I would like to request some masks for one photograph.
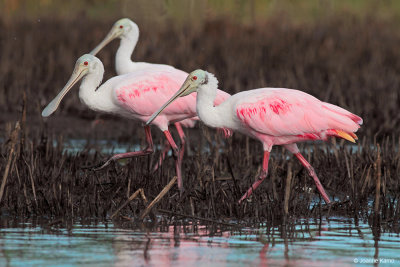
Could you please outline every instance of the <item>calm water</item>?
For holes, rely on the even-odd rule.
[[[89,226],[88,225],[74,224],[71,229],[42,227],[28,223],[14,223],[12,227],[1,227],[0,232],[0,266],[7,266],[281,266],[345,266],[373,264],[383,266],[400,266],[400,239],[397,233],[380,232],[380,237],[374,239],[373,230],[366,224],[355,225],[351,219],[341,218],[317,221],[299,221],[285,236],[280,227],[265,228],[261,225],[258,229],[249,228],[235,229],[224,229],[201,225],[171,226],[157,227],[152,230],[140,229],[124,229],[109,223],[102,223]]]
[[[141,149],[140,144],[120,143],[116,141],[111,140],[93,140],[89,142],[85,139],[68,139],[63,142],[63,150],[69,154],[73,154],[81,152],[85,149],[88,149],[93,152],[97,149],[106,154],[124,153],[128,151],[137,151]],[[334,144],[327,144],[321,141],[317,142],[309,142],[314,146],[306,146],[312,153],[315,143],[319,145],[318,147],[326,152],[330,151],[334,148]],[[362,149],[362,147],[358,145],[346,144],[345,148],[351,153],[355,153]],[[205,144],[203,148],[203,152],[210,152],[210,148],[208,144]],[[162,145],[155,145],[155,149],[162,150]],[[57,141],[56,140],[52,141],[55,148],[57,145]],[[336,149],[341,149],[341,145],[336,145]],[[168,155],[172,156],[172,152],[169,150]],[[369,149],[373,150],[375,149],[372,145]],[[221,147],[220,152],[224,151]],[[0,138],[0,143],[2,140]],[[221,143],[224,144],[224,142]]]

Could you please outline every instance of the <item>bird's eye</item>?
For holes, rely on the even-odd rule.
[[[86,62],[85,60],[84,65],[87,66],[88,64],[87,60]]]
[[[192,80],[193,78],[193,80],[197,80],[197,76],[193,76]]]
[[[123,25],[120,25],[119,28],[122,29],[123,27]]]

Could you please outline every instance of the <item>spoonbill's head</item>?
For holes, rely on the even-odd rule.
[[[70,78],[67,83],[57,96],[50,102],[42,112],[42,116],[47,117],[56,111],[60,103],[63,98],[74,85],[81,79],[88,74],[95,72],[101,72],[102,69],[104,73],[104,68],[102,63],[98,58],[94,56],[89,54],[85,54],[79,58],[76,62],[73,72]]]
[[[216,80],[213,74],[212,74],[200,69],[199,69],[190,73],[181,87],[159,110],[154,113],[146,123],[146,125],[149,125],[166,107],[179,97],[181,97],[186,96],[192,93],[197,91],[197,89],[201,86],[209,83],[209,78]]]
[[[129,38],[134,39],[131,41],[137,41],[137,40],[139,36],[139,29],[136,23],[135,23],[131,20],[127,18],[123,18],[119,20],[114,24],[109,32],[100,44],[95,47],[90,53],[90,54],[95,55],[103,48],[114,39],[118,38],[122,39],[123,38]]]

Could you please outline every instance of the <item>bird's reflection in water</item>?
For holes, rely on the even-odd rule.
[[[87,222],[67,224],[60,220],[60,227],[49,227],[48,221],[40,223],[33,221],[18,222],[10,220],[0,220],[0,257],[0,265],[8,265],[25,266],[34,260],[39,266],[64,264],[78,266],[95,265],[118,266],[262,266],[339,266],[353,265],[357,261],[367,261],[376,265],[381,262],[392,263],[400,262],[398,235],[398,227],[387,223],[362,221],[346,217],[331,217],[329,218],[290,220],[272,225],[267,222],[248,227],[229,226],[219,224],[203,225],[196,221],[179,221],[174,224],[169,221],[159,222],[153,225],[134,225],[116,221],[104,223],[94,222]]]
[[[127,232],[119,235],[114,239],[113,247],[116,257],[116,266],[139,265],[146,265],[150,264],[160,266],[169,266],[176,263],[183,264],[187,266],[194,265],[203,260],[210,259],[211,255],[205,255],[203,247],[212,248],[221,248],[225,249],[229,247],[228,241],[232,232],[228,229],[224,229],[214,225],[208,226],[193,224],[191,223],[187,225],[179,225],[161,226],[155,229],[148,230],[145,236]]]

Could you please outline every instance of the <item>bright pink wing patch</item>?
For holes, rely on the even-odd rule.
[[[281,99],[277,99],[268,104],[270,108],[274,113],[276,113],[278,116],[280,113],[283,114],[289,111],[290,107],[290,104]]]

